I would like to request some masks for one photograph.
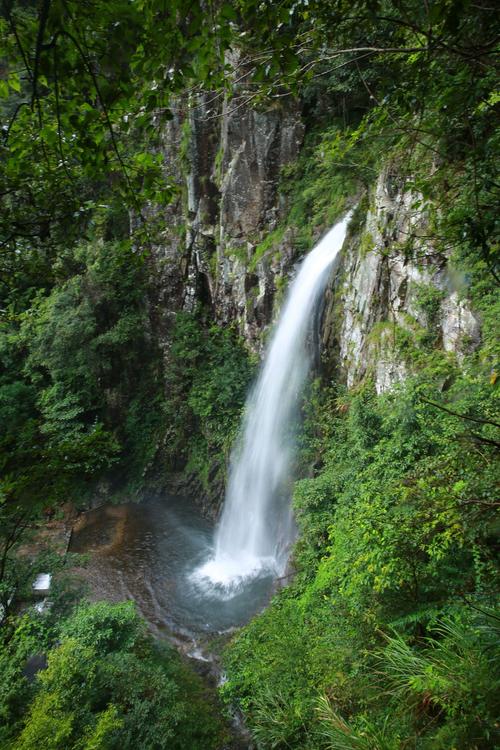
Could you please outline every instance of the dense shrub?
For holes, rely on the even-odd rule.
[[[145,624],[137,615],[131,603],[112,605],[102,603],[81,605],[53,631],[47,631],[42,620],[27,616],[20,620],[12,637],[1,651],[0,714],[2,718],[1,747],[19,750],[42,747],[54,750],[122,748],[201,750],[218,747],[223,740],[222,726],[200,680],[184,666],[173,648],[152,641],[145,631]],[[33,683],[29,684],[22,671],[27,657],[42,650],[47,652],[47,667],[38,673]]]
[[[303,460],[317,467],[316,475],[296,483],[294,502],[300,533],[295,552],[296,575],[293,583],[276,597],[269,608],[235,637],[226,654],[228,681],[224,687],[225,696],[243,708],[260,748],[359,748],[389,750],[402,748],[489,748],[497,741],[498,643],[496,532],[498,457],[498,388],[490,373],[490,353],[496,346],[496,335],[487,327],[481,350],[465,359],[462,368],[420,339],[419,372],[392,391],[378,396],[369,381],[348,392],[337,386],[313,388],[302,445]],[[476,302],[488,319],[492,297],[478,295]],[[448,381],[443,392],[443,371]]]
[[[167,430],[166,449],[172,465],[182,466],[186,472],[195,474],[205,487],[218,474],[220,478],[224,477],[230,450],[236,435],[246,394],[254,369],[254,363],[244,344],[234,329],[204,325],[202,316],[178,312],[166,372],[167,383],[166,410]]]

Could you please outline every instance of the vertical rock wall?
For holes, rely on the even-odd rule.
[[[223,101],[216,94],[204,93],[178,106],[164,134],[165,173],[179,185],[178,199],[165,210],[163,234],[153,253],[152,270],[155,322],[167,352],[169,324],[176,310],[192,310],[200,301],[210,309],[214,320],[221,324],[235,323],[253,350],[261,349],[264,330],[272,320],[277,287],[287,282],[298,256],[290,230],[281,232],[278,248],[256,260],[256,249],[270,233],[285,223],[288,208],[279,190],[281,168],[295,161],[300,151],[304,129],[296,104],[277,105],[262,111],[253,109],[238,97]],[[368,373],[373,376],[379,393],[408,374],[408,363],[396,344],[396,330],[430,335],[436,347],[458,354],[478,344],[481,326],[466,301],[466,283],[449,266],[448,259],[435,250],[428,238],[426,209],[414,208],[416,196],[407,190],[396,169],[388,167],[379,177],[366,209],[357,208],[358,228],[346,245],[341,265],[328,293],[322,340],[327,359],[338,376],[351,386]]]
[[[214,319],[223,325],[235,321],[252,348],[259,348],[263,329],[271,319],[277,278],[287,275],[294,258],[293,247],[284,240],[279,262],[271,265],[265,260],[252,266],[250,262],[256,247],[277,225],[284,216],[285,207],[278,193],[281,168],[297,159],[303,136],[303,126],[296,105],[278,105],[263,111],[247,108],[206,92],[175,108],[175,117],[166,127],[164,137],[165,174],[176,179],[180,196],[165,210],[163,236],[154,249],[152,261],[152,279],[159,332],[166,342],[168,335],[168,322],[173,312],[182,309],[192,310],[200,300],[212,310]]]
[[[335,359],[338,374],[350,387],[368,373],[373,377],[378,393],[386,390],[408,373],[408,361],[401,349],[399,332],[405,332],[411,337],[427,337],[433,346],[455,354],[460,359],[464,352],[478,346],[480,335],[480,322],[468,305],[466,281],[453,270],[447,257],[437,252],[428,238],[428,221],[425,209],[412,207],[422,202],[405,187],[404,182],[388,168],[380,175],[359,228],[347,244],[338,276],[333,282],[325,322],[323,341],[327,354]]]

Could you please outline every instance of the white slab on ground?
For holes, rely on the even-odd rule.
[[[32,585],[33,593],[40,595],[46,595],[50,588],[52,575],[49,573],[39,573],[36,578]]]

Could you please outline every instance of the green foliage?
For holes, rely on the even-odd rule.
[[[40,636],[44,626],[39,620],[21,619],[13,638],[1,654],[8,671],[2,675],[1,710],[11,714],[2,731],[3,747],[22,750],[43,746],[54,750],[120,748],[204,748],[216,747],[222,738],[220,725],[213,715],[213,707],[206,698],[200,681],[189,672],[172,649],[152,642],[145,632],[145,625],[138,617],[131,603],[112,605],[102,603],[81,605],[49,638]],[[39,672],[34,682],[28,684],[21,671],[27,656],[49,647],[47,668]],[[19,718],[14,723],[11,716],[17,712]]]
[[[268,234],[263,241],[258,244],[253,253],[249,266],[249,271],[255,271],[258,263],[265,257],[269,258],[269,253],[272,249],[274,252],[281,241],[283,240],[284,228],[279,228]]]
[[[215,326],[207,329],[196,315],[179,313],[176,319],[167,373],[167,391],[166,416],[169,426],[167,436],[167,454],[171,462],[182,460],[186,471],[194,473],[207,489],[214,471],[225,472],[229,452],[236,434],[245,397],[253,371],[252,362],[246,349],[234,330]]]
[[[223,689],[225,697],[242,707],[260,748],[376,748],[394,750],[407,744],[416,748],[488,748],[496,738],[496,672],[498,656],[494,609],[498,571],[495,559],[498,396],[484,353],[490,351],[497,336],[491,329],[480,352],[467,357],[462,371],[448,363],[446,392],[442,392],[443,368],[436,365],[434,353],[421,351],[419,373],[391,392],[377,396],[369,381],[348,393],[337,387],[314,387],[308,404],[301,461],[317,467],[315,476],[296,483],[294,502],[300,534],[295,551],[296,574],[293,584],[276,596],[270,607],[234,638],[226,653],[228,680]],[[428,314],[434,313],[439,302],[424,289],[421,300]],[[391,633],[384,648],[382,633]]]
[[[498,711],[498,620],[486,611],[481,618],[476,615],[467,621],[447,618],[434,629],[432,638],[425,639],[425,648],[417,650],[411,648],[400,635],[389,636],[387,645],[381,654],[380,661],[390,696],[395,708],[395,714],[404,711],[409,705],[425,715],[419,720],[422,725],[434,715],[444,715],[447,719],[431,736],[423,746],[444,749],[454,744],[460,747],[470,747],[481,738],[485,746],[499,737],[496,719]]]
[[[46,504],[76,492],[80,481],[84,492],[87,478],[106,472],[126,453],[130,479],[141,472],[148,459],[144,444],[153,442],[154,431],[158,429],[158,417],[139,427],[136,414],[145,402],[160,397],[155,381],[158,371],[158,356],[148,332],[149,325],[145,303],[145,275],[143,264],[127,243],[95,243],[82,247],[74,258],[81,270],[46,296],[39,296],[28,310],[5,326],[3,338],[17,355],[0,393],[0,404],[5,403],[7,431],[3,438],[11,453],[6,471],[14,471],[38,454],[43,456],[46,476],[39,479]],[[17,423],[30,432],[24,438],[8,426]]]
[[[427,327],[410,320],[390,331],[384,323],[371,333],[374,346],[392,345],[416,374],[395,392],[377,398],[368,382],[350,394],[323,386],[310,401],[302,464],[315,467],[315,476],[297,483],[295,505],[301,534],[295,554],[297,579],[238,637],[228,653],[227,697],[241,704],[260,747],[312,748],[487,747],[494,741],[492,661],[491,622],[472,619],[471,612],[488,611],[495,594],[495,494],[497,435],[498,297],[491,285],[498,282],[497,82],[491,8],[457,0],[388,3],[366,0],[191,2],[48,2],[35,3],[3,2],[0,14],[1,65],[0,284],[0,425],[0,594],[5,607],[26,570],[14,571],[14,553],[25,530],[43,507],[73,496],[83,500],[98,478],[136,488],[164,444],[168,466],[194,472],[207,487],[223,469],[251,373],[246,352],[232,331],[213,327],[199,316],[178,315],[169,354],[166,396],[161,389],[160,358],[149,331],[146,270],[139,257],[153,246],[157,228],[146,202],[161,206],[176,194],[159,149],[163,123],[173,117],[172,104],[205,89],[231,99],[234,51],[245,77],[238,92],[257,108],[296,96],[307,130],[302,156],[282,174],[283,222],[257,249],[252,264],[275,247],[288,226],[298,249],[306,250],[357,194],[368,195],[383,164],[388,188],[405,191],[417,216],[425,215],[425,237],[417,220],[400,251],[425,264],[453,253],[458,271],[449,281],[460,295],[472,295],[483,322],[481,351],[465,357],[463,371],[437,348],[438,295],[431,287],[419,289],[418,305]],[[126,609],[77,612],[55,648],[48,635],[14,636],[3,669],[0,715],[8,725],[2,741],[16,747],[124,747],[210,746],[210,740],[186,733],[190,715],[169,658],[155,654]],[[41,642],[52,651],[48,670],[30,687],[19,672],[24,655]],[[188,134],[184,124],[181,157],[187,154]],[[370,237],[363,235],[362,252],[372,252]],[[385,649],[381,632],[392,633]]]
[[[146,228],[141,213],[146,199],[162,204],[171,199],[176,189],[161,172],[162,155],[152,153],[158,142],[152,115],[161,112],[162,123],[172,118],[170,97],[196,81],[219,81],[232,27],[227,23],[233,9],[225,4],[216,10],[212,23],[206,23],[204,6],[177,0],[166,14],[162,3],[93,0],[85,5],[71,1],[63,3],[41,2],[37,7],[14,1],[3,5],[0,15],[0,34],[3,62],[0,84],[0,115],[3,121],[2,154],[0,239],[7,252],[6,265],[28,267],[32,258],[61,242],[75,240],[87,225],[102,196],[111,192],[116,200],[133,209],[140,218],[136,233],[143,241],[151,242],[153,231],[151,217]],[[18,251],[27,251],[25,258],[16,258]]]
[[[318,737],[325,742],[325,747],[338,749],[397,750],[405,744],[405,735],[415,734],[414,747],[444,749],[449,747],[474,748],[491,747],[499,737],[496,719],[498,711],[498,619],[484,611],[482,616],[470,616],[465,620],[446,618],[433,631],[433,637],[425,638],[418,648],[412,647],[400,634],[386,635],[387,646],[379,652],[377,660],[379,686],[388,704],[385,711],[374,696],[369,706],[370,714],[362,713],[348,722],[336,711],[333,700],[323,695],[318,701],[319,724]]]
[[[331,750],[399,750],[401,746],[401,737],[399,733],[395,733],[389,723],[387,716],[380,727],[362,714],[354,724],[349,724],[338,714],[327,697],[323,696],[318,699],[318,716],[319,720],[318,739],[322,746]]]
[[[123,489],[133,490],[142,484],[144,475],[156,451],[163,430],[160,356],[151,335],[146,301],[147,295],[145,264],[128,242],[97,239],[79,245],[71,255],[59,259],[58,264],[63,278],[52,290],[39,289],[21,313],[10,307],[0,325],[0,348],[3,365],[0,376],[0,598],[5,606],[24,574],[23,566],[16,558],[16,550],[28,528],[41,516],[41,512],[69,500],[84,507],[98,479],[106,479],[112,490]]]

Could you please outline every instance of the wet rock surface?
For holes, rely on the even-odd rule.
[[[372,199],[361,226],[346,245],[338,276],[332,281],[322,341],[328,357],[335,359],[338,374],[350,387],[370,373],[380,394],[408,375],[409,366],[396,344],[395,331],[398,327],[411,333],[416,327],[428,332],[438,346],[460,358],[463,353],[476,347],[480,340],[480,322],[468,304],[466,283],[454,270],[447,257],[439,254],[428,240],[428,221],[425,209],[418,210],[413,207],[416,197],[388,169],[379,176]]]

